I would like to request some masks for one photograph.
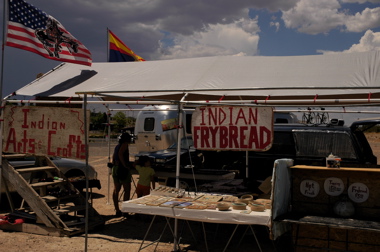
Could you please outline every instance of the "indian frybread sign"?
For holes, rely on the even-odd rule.
[[[85,143],[84,134],[85,130],[83,110],[76,108],[42,107],[28,106],[6,106],[4,112],[3,152],[14,153],[20,153],[41,154],[51,156],[57,156],[75,158],[85,158]]]
[[[269,107],[248,107],[226,106],[207,106],[195,108],[192,118],[192,131],[195,148],[203,150],[237,150],[242,151],[246,150],[255,151],[265,151],[271,148],[273,137],[273,109]]]

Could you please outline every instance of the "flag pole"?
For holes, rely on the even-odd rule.
[[[6,39],[6,29],[7,11],[7,6],[6,2],[9,0],[3,0],[3,28],[2,32],[3,32],[2,48],[1,67],[1,71],[0,76],[1,74],[0,87],[0,97],[2,100],[3,96],[3,82],[4,64],[4,55]]]
[[[108,135],[108,139],[106,138],[108,141],[108,162],[110,163],[112,159],[111,156],[111,127],[110,123],[111,117],[111,113],[109,109],[109,105],[108,103],[106,107],[107,109],[107,125]],[[109,170],[108,175],[108,186],[107,184],[108,189],[108,193],[107,204],[110,204],[110,191],[111,181],[112,169],[111,172]],[[109,49],[110,51],[109,42],[109,29],[107,26],[107,57],[106,62],[109,62]],[[112,168],[107,168],[110,169]]]
[[[109,49],[110,51],[109,44],[109,29],[107,26],[107,37],[106,35],[107,39],[107,57],[106,62],[109,62]]]
[[[3,86],[4,66],[4,56],[6,37],[6,21],[8,16],[7,9],[7,1],[9,0],[3,0],[3,28],[2,33],[3,31],[3,36],[1,52],[1,60],[0,81],[0,96],[1,100],[0,117],[0,141],[2,138],[2,131],[4,123],[3,118],[4,118],[3,111],[4,113],[4,109],[3,107],[5,103],[3,100]],[[2,171],[3,173],[2,166],[2,154],[3,150],[2,146],[2,142],[1,140],[0,147],[1,152],[0,159],[0,203],[1,201],[1,191],[3,179]]]

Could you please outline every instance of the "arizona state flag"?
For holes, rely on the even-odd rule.
[[[109,45],[109,62],[117,62],[138,61],[145,61],[144,59],[137,55],[128,47],[113,33],[109,30],[108,29]]]

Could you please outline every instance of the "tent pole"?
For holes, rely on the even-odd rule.
[[[110,145],[111,139],[111,123],[110,125],[111,116],[109,108],[109,104],[106,105],[107,111],[107,115],[108,139],[108,162],[111,162],[111,149]],[[112,171],[112,170],[110,171],[111,168],[107,168],[109,169],[108,176],[108,192],[107,204],[110,204],[110,179]]]
[[[86,181],[86,199],[85,218],[85,246],[84,251],[87,252],[88,242],[88,230],[89,226],[88,225],[89,205],[88,198],[89,200],[89,188],[88,169],[88,163],[89,157],[88,159],[89,154],[88,137],[88,129],[87,125],[88,125],[87,119],[88,121],[87,114],[87,94],[85,94],[84,97],[83,103],[84,119],[85,131],[84,129],[85,145],[86,167],[85,173]]]
[[[374,98],[370,100],[366,99],[322,99],[317,100],[309,99],[302,99],[298,100],[295,98],[291,100],[240,100],[239,101],[231,100],[213,101],[215,100],[203,101],[182,101],[186,106],[190,106],[219,105],[236,105],[238,104],[242,106],[283,106],[290,107],[311,106],[318,107],[322,106],[335,107],[341,107],[342,105],[354,107],[366,105],[367,106],[378,106],[380,103],[380,98]],[[154,99],[148,100],[150,99],[142,100],[141,98],[137,98],[140,100],[99,101],[88,101],[88,104],[103,104],[106,102],[109,104],[150,105],[154,102],[154,104],[159,105],[172,105],[176,103],[173,101],[158,101]],[[57,101],[35,100],[9,100],[6,102],[11,103],[36,104],[40,103],[49,104],[81,104],[83,101]],[[123,97],[126,98],[131,98],[137,99],[134,97]],[[93,91],[90,95],[96,95]]]
[[[181,144],[182,135],[183,113],[182,115],[183,104],[179,102],[178,107],[178,118],[177,137],[177,149],[176,168],[176,187],[178,190],[179,186],[180,168],[180,164]],[[173,251],[179,251],[177,250],[178,244],[178,221],[175,217],[174,222],[174,238]]]
[[[182,132],[183,116],[182,112],[183,108],[183,104],[179,102],[178,107],[178,118],[177,137],[177,150],[176,169],[176,188],[179,188],[179,184],[180,168],[180,160],[181,146],[181,142],[183,131]]]
[[[246,151],[246,177],[248,180],[249,174],[248,168],[249,160],[248,155],[249,153],[250,152]]]

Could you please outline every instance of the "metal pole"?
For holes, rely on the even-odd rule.
[[[111,126],[110,122],[111,118],[110,113],[109,106],[108,104],[106,105],[107,111],[107,118],[108,136],[108,162],[111,162],[111,149],[110,145],[111,137]],[[108,193],[107,204],[110,204],[110,185],[111,181],[110,180],[111,174],[110,169],[112,168],[108,168]]]
[[[88,130],[87,124],[88,126],[87,117],[87,96],[85,93],[83,102],[84,118],[85,132],[84,130],[85,146],[86,166],[86,176],[85,174],[86,180],[86,197],[85,222],[85,246],[84,251],[87,252],[88,240],[88,228],[89,202],[88,203],[89,196],[89,188],[88,169],[89,165],[88,164],[88,159],[89,153],[88,148],[89,150],[88,141],[88,133],[87,128]]]
[[[107,36],[106,34],[107,38],[107,60],[105,61],[109,62],[109,50],[110,52],[109,43],[109,30],[107,26]]]
[[[180,103],[178,106],[178,119],[177,138],[177,150],[176,169],[176,188],[179,188],[179,184],[180,168],[180,158],[181,148],[182,130],[183,118],[182,109],[183,105]]]
[[[178,106],[178,119],[177,138],[177,150],[176,169],[176,186],[177,190],[179,187],[180,167],[181,144],[181,141],[183,132],[182,128],[183,120],[183,115],[182,111],[183,109],[183,105],[181,102]],[[175,217],[174,222],[174,242],[173,247],[174,251],[177,251],[177,247],[179,246],[178,241],[178,221]]]
[[[318,107],[340,107],[344,106],[346,107],[371,106],[378,106],[380,103],[380,99],[374,98],[370,100],[366,99],[322,99],[315,101],[311,99],[307,100],[298,100],[296,98],[289,100],[254,100],[256,101],[248,100],[225,100],[219,101],[215,100],[205,101],[181,101],[185,106],[216,105],[222,105],[259,106],[275,106],[279,107],[283,106],[290,107],[311,106]],[[122,97],[126,99],[135,99],[133,100],[107,101],[88,101],[88,104],[104,104],[105,102],[109,104],[150,105],[153,103],[159,105],[172,105],[177,103],[173,101],[149,99],[145,97],[146,101],[141,98],[131,97]],[[8,100],[8,103],[12,103],[35,104],[39,103],[52,104],[80,104],[82,101],[56,101],[34,100]],[[85,94],[96,96],[96,95],[103,96],[107,92],[101,93],[90,92]],[[135,91],[139,93],[144,91]],[[120,93],[124,91],[119,91]]]
[[[248,171],[249,161],[249,156],[248,158],[249,153],[250,152],[246,151],[246,177],[248,180],[249,174],[249,169]]]
[[[2,139],[2,135],[4,122],[4,111],[5,101],[2,99],[3,95],[3,91],[2,93],[3,88],[4,64],[4,48],[6,39],[6,30],[7,10],[7,3],[6,5],[7,0],[3,0],[3,31],[2,52],[0,79],[0,91],[1,105],[0,114],[1,112],[0,118],[1,116],[0,125],[0,139]],[[2,155],[0,155],[0,190],[1,192],[2,183]],[[0,144],[0,149],[2,154],[3,149],[2,148],[2,144]],[[1,202],[1,193],[0,194],[0,204]]]

